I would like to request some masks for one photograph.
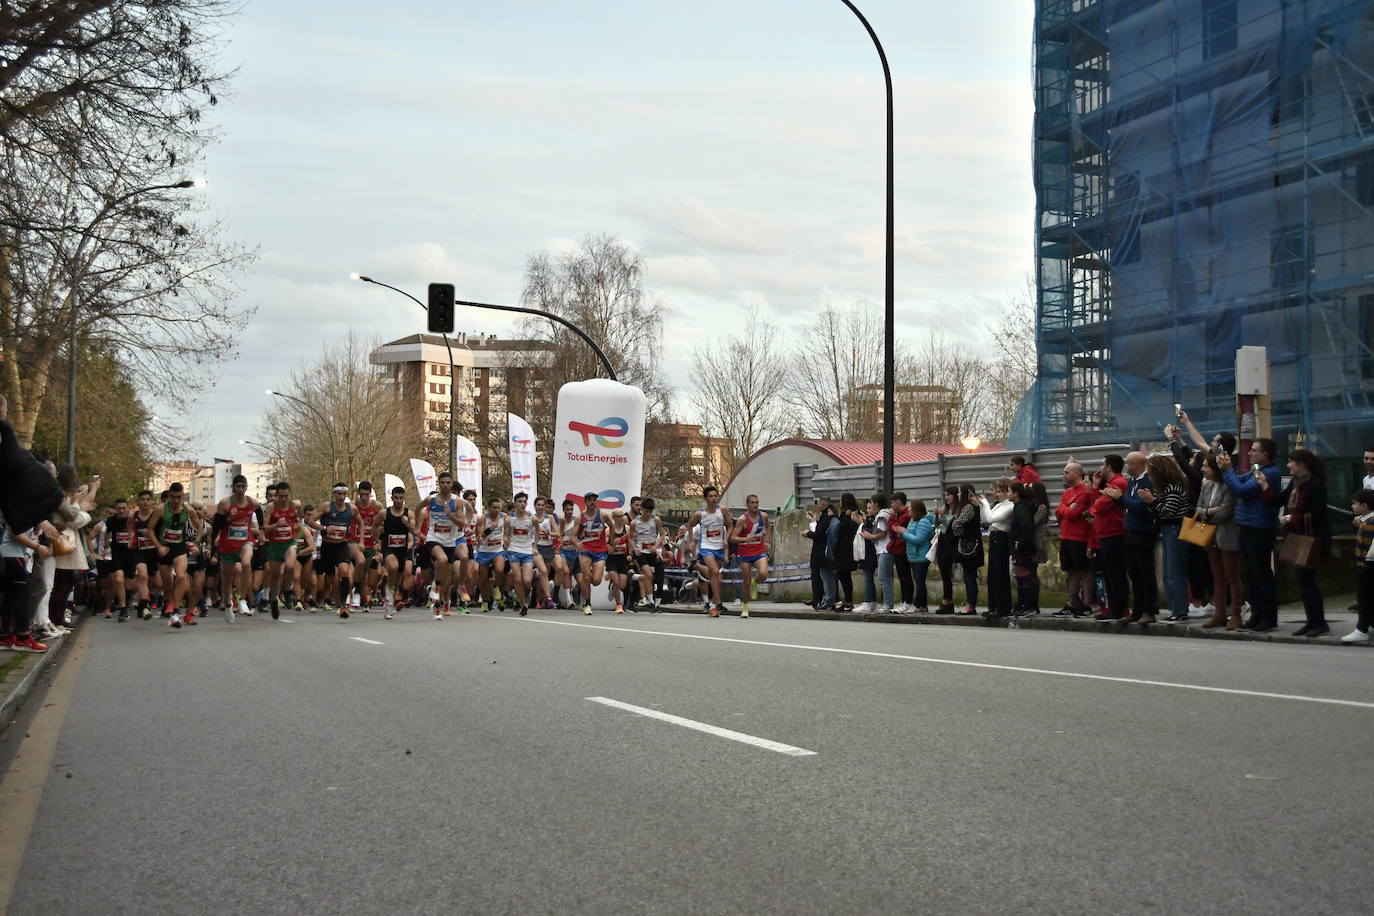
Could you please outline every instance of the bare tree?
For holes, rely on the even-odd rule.
[[[71,337],[114,348],[129,365],[135,385],[194,391],[204,374],[197,367],[232,352],[232,339],[247,313],[232,306],[231,276],[251,258],[247,252],[221,240],[221,230],[178,185],[214,136],[201,119],[226,81],[215,68],[215,27],[231,8],[218,0],[74,0],[64,3],[0,4],[0,138],[0,343],[6,356],[0,380],[20,442],[30,443],[54,366]]]
[[[643,259],[618,237],[603,235],[586,237],[575,250],[556,256],[538,252],[527,261],[522,303],[560,315],[587,333],[607,355],[621,382],[639,387],[647,397],[646,416],[651,421],[669,419],[672,411],[671,391],[662,376],[659,363],[663,346],[661,306],[645,289]],[[585,341],[555,322],[536,318],[521,322],[522,335],[549,345],[512,358],[510,367],[528,369],[531,381],[524,413],[541,443],[552,443],[558,391],[564,383],[605,376],[603,366]],[[547,493],[547,480],[540,483]]]
[[[281,390],[307,403],[309,407],[284,399],[276,399],[255,433],[255,438],[275,451],[285,461],[295,493],[304,500],[323,498],[337,479],[349,483],[372,478],[379,489],[381,475],[387,471],[407,479],[408,458],[420,456],[425,445],[422,433],[413,421],[414,414],[386,370],[369,362],[369,354],[376,344],[366,344],[351,333],[342,342],[323,348],[308,362],[303,362],[282,384]]]
[[[746,312],[744,327],[739,334],[701,346],[692,354],[692,373],[696,387],[691,400],[706,432],[732,440],[732,448],[727,457],[728,467],[738,467],[758,449],[786,434],[786,414],[780,399],[787,390],[790,372],[788,355],[779,340],[777,328],[754,306]]]
[[[859,392],[866,386],[879,385],[883,382],[883,321],[881,312],[867,303],[856,303],[846,307],[827,304],[813,325],[804,330],[802,339],[794,343],[790,357],[792,379],[785,395],[785,402],[791,409],[796,424],[807,433],[826,439],[872,440],[881,437],[881,419],[872,411],[864,410]]]

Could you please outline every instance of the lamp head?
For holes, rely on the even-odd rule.
[[[970,435],[963,437],[960,441],[963,446],[970,452],[976,451],[981,445],[982,441],[980,437]]]

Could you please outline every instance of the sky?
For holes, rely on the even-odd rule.
[[[257,460],[264,456],[245,446],[289,373],[350,332],[381,342],[423,330],[424,314],[403,296],[348,279],[354,270],[423,296],[429,282],[453,282],[461,299],[517,304],[526,262],[535,252],[563,252],[588,235],[614,234],[642,254],[647,291],[665,308],[663,366],[688,420],[691,352],[735,331],[752,305],[795,340],[825,304],[868,303],[881,311],[884,293],[884,98],[881,68],[870,38],[841,0],[750,0],[534,2],[250,0],[224,32],[223,64],[238,71],[215,113],[223,136],[205,157],[206,202],[232,239],[257,248],[260,257],[239,282],[238,305],[256,310],[236,352],[219,362],[214,387],[193,403],[152,402],[152,410],[186,438],[185,457]],[[859,0],[887,52],[894,80],[897,334],[902,337],[975,327],[1022,290],[1033,265],[1031,0]],[[510,336],[516,331],[502,315],[459,310],[458,329]]]

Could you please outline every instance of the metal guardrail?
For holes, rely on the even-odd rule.
[[[1064,488],[1062,477],[1063,465],[1072,457],[1082,463],[1089,473],[1101,465],[1104,455],[1113,454],[1124,455],[1133,449],[1128,443],[1026,451],[986,452],[940,456],[928,461],[899,463],[894,466],[894,489],[907,493],[908,499],[920,498],[929,507],[936,505],[945,486],[969,483],[983,491],[998,477],[1009,476],[1008,461],[1013,456],[1024,456],[1041,474],[1052,507],[1056,505]],[[881,484],[881,463],[821,468],[814,465],[795,465],[797,505],[808,505],[822,494],[836,500],[843,492],[852,492],[862,503],[866,496],[878,490]]]

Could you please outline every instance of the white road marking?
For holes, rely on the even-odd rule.
[[[808,651],[843,654],[973,668],[1146,686],[1225,694],[1251,698],[1275,699],[1368,709],[1374,710],[1374,702],[1289,694],[1086,673],[909,655],[877,651],[775,642],[579,623],[526,617],[522,618],[484,618],[510,620],[514,622],[555,625],[666,637],[702,640]]]
[[[277,622],[289,624],[294,624],[295,621],[287,618],[279,618]]]
[[[385,643],[378,641],[355,636],[356,637],[348,637],[352,640],[372,645],[385,645]]]
[[[628,711],[640,715],[767,750],[791,756],[814,756],[817,752],[800,748],[666,713],[645,707],[634,705],[603,697],[586,697],[587,700],[607,706]]]

